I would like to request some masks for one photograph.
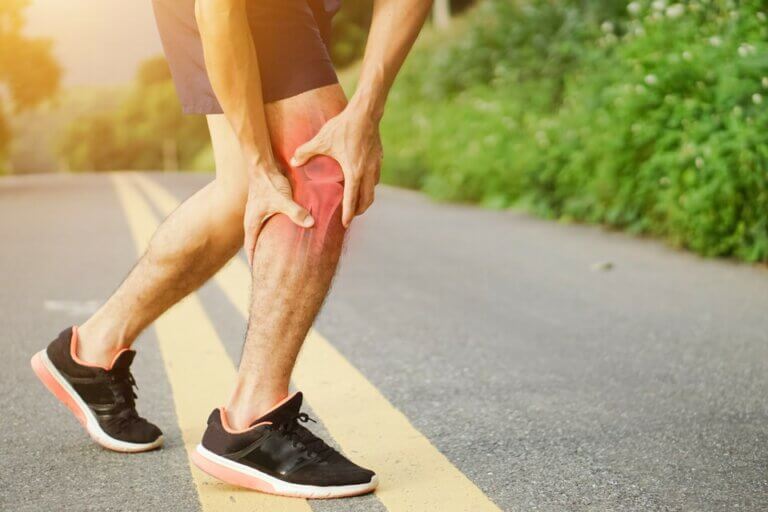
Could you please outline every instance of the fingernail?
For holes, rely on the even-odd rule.
[[[306,227],[308,228],[313,226],[315,221],[314,221],[313,217],[309,216],[305,219],[304,223],[304,227]]]
[[[291,158],[290,163],[290,165],[295,166],[299,165],[298,164],[298,160],[295,158]]]

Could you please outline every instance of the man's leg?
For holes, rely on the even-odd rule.
[[[325,122],[344,108],[346,101],[340,86],[334,85],[312,90],[284,100],[268,104],[266,109],[273,148],[291,183],[294,200],[309,210],[315,220],[313,228],[300,228],[283,215],[276,215],[266,223],[259,236],[254,256],[250,318],[236,385],[227,407],[216,409],[211,413],[201,443],[192,455],[193,462],[205,472],[227,483],[276,494],[309,498],[325,498],[351,496],[370,492],[378,485],[375,473],[354,463],[332,448],[303,425],[310,418],[301,412],[302,394],[288,395],[288,385],[299,349],[327,293],[339,259],[344,237],[341,215],[343,176],[338,164],[328,157],[316,157],[300,168],[290,168],[287,163],[296,147],[313,137]]]
[[[202,285],[238,251],[243,241],[243,215],[247,193],[247,175],[237,139],[223,115],[210,115],[208,119],[216,162],[216,179],[187,200],[164,221],[153,237],[146,252],[118,289],[98,311],[79,328],[78,356],[87,363],[106,366],[120,349],[129,347],[140,333],[162,313],[182,298]]]
[[[134,381],[130,369],[135,352],[126,349],[143,329],[166,309],[204,282],[236,252],[243,242],[242,220],[246,198],[247,182],[239,147],[227,123],[219,116],[209,120],[218,167],[216,180],[189,199],[167,219],[155,234],[147,251],[116,292],[106,303],[78,332],[71,328],[66,329],[44,349],[33,356],[31,363],[36,375],[55,397],[70,409],[93,439],[103,447],[120,452],[141,452],[157,448],[164,443],[161,430],[138,414],[135,405]]]
[[[327,157],[316,157],[300,168],[290,168],[288,161],[297,147],[311,138],[327,120],[340,112],[347,102],[340,85],[331,85],[268,104],[266,110],[273,148],[290,179],[294,200],[310,211],[315,220],[315,226],[308,229],[298,227],[282,214],[267,221],[259,236],[253,262],[252,300],[246,340],[235,389],[228,403],[227,414],[231,427],[237,429],[246,427],[288,395],[289,380],[301,345],[327,293],[339,259],[345,232],[341,224],[341,202],[343,191],[343,177],[338,163]]]

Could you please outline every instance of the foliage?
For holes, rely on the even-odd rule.
[[[208,142],[208,134],[204,116],[184,116],[181,110],[166,62],[161,56],[147,61],[140,66],[133,88],[116,110],[89,115],[75,120],[64,133],[59,145],[59,152],[72,170],[163,169],[170,150],[180,168],[188,168],[198,153]]]
[[[332,41],[330,47],[331,58],[336,66],[343,67],[352,63],[362,56],[371,19],[373,0],[357,0],[350,2],[343,2],[341,8],[333,19]]]
[[[373,8],[373,0],[356,0],[354,1],[342,1],[340,9],[333,19],[333,33],[330,48],[331,57],[335,65],[339,68],[343,68],[353,63],[362,57],[367,39]],[[476,0],[450,0],[451,10],[453,14],[461,13]]]
[[[601,223],[639,233],[653,234],[706,255],[734,256],[751,261],[768,261],[768,99],[768,9],[759,0],[694,0],[671,4],[662,1],[534,1],[516,4],[507,0],[487,0],[471,13],[467,29],[458,37],[419,47],[393,90],[382,129],[387,153],[383,178],[387,182],[421,188],[437,198],[480,202],[494,207],[521,206],[545,217]]]
[[[0,85],[6,85],[12,108],[16,113],[31,108],[50,97],[57,91],[60,77],[60,69],[52,56],[50,40],[36,38],[30,38],[22,34],[24,23],[23,10],[29,4],[28,0],[0,0],[0,74]],[[11,135],[8,123],[4,116],[5,109],[0,100],[0,165],[4,158]]]

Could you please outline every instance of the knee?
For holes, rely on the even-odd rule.
[[[331,221],[340,210],[343,194],[343,175],[339,164],[330,157],[322,156],[317,156],[301,167],[295,168],[289,167],[289,177],[293,190],[294,200],[301,205],[309,210],[316,220]]]
[[[326,243],[328,238],[336,232],[341,231],[341,209],[343,194],[343,174],[339,165],[334,159],[324,156],[317,156],[301,167],[288,167],[288,176],[291,183],[294,200],[309,211],[315,220],[315,226],[308,231],[310,236],[322,244]]]

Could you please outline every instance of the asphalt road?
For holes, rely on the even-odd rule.
[[[652,242],[591,228],[535,220],[520,214],[433,203],[414,193],[382,187],[375,206],[353,228],[340,272],[315,327],[461,472],[502,510],[767,510],[768,501],[768,269],[702,259]],[[173,398],[152,328],[141,338],[134,372],[139,383],[140,411],[164,428],[167,444],[163,450],[134,457],[111,453],[92,445],[75,420],[46,393],[29,368],[28,359],[66,325],[80,322],[112,291],[135,260],[136,249],[112,183],[107,176],[50,176],[0,179],[0,321],[3,327],[0,390],[2,453],[0,460],[0,510],[98,510],[195,511],[201,509],[174,412]],[[197,294],[235,362],[245,332],[241,317],[214,282]],[[149,175],[181,200],[210,179],[208,175]],[[315,511],[385,510],[376,495],[344,501],[310,502]]]

